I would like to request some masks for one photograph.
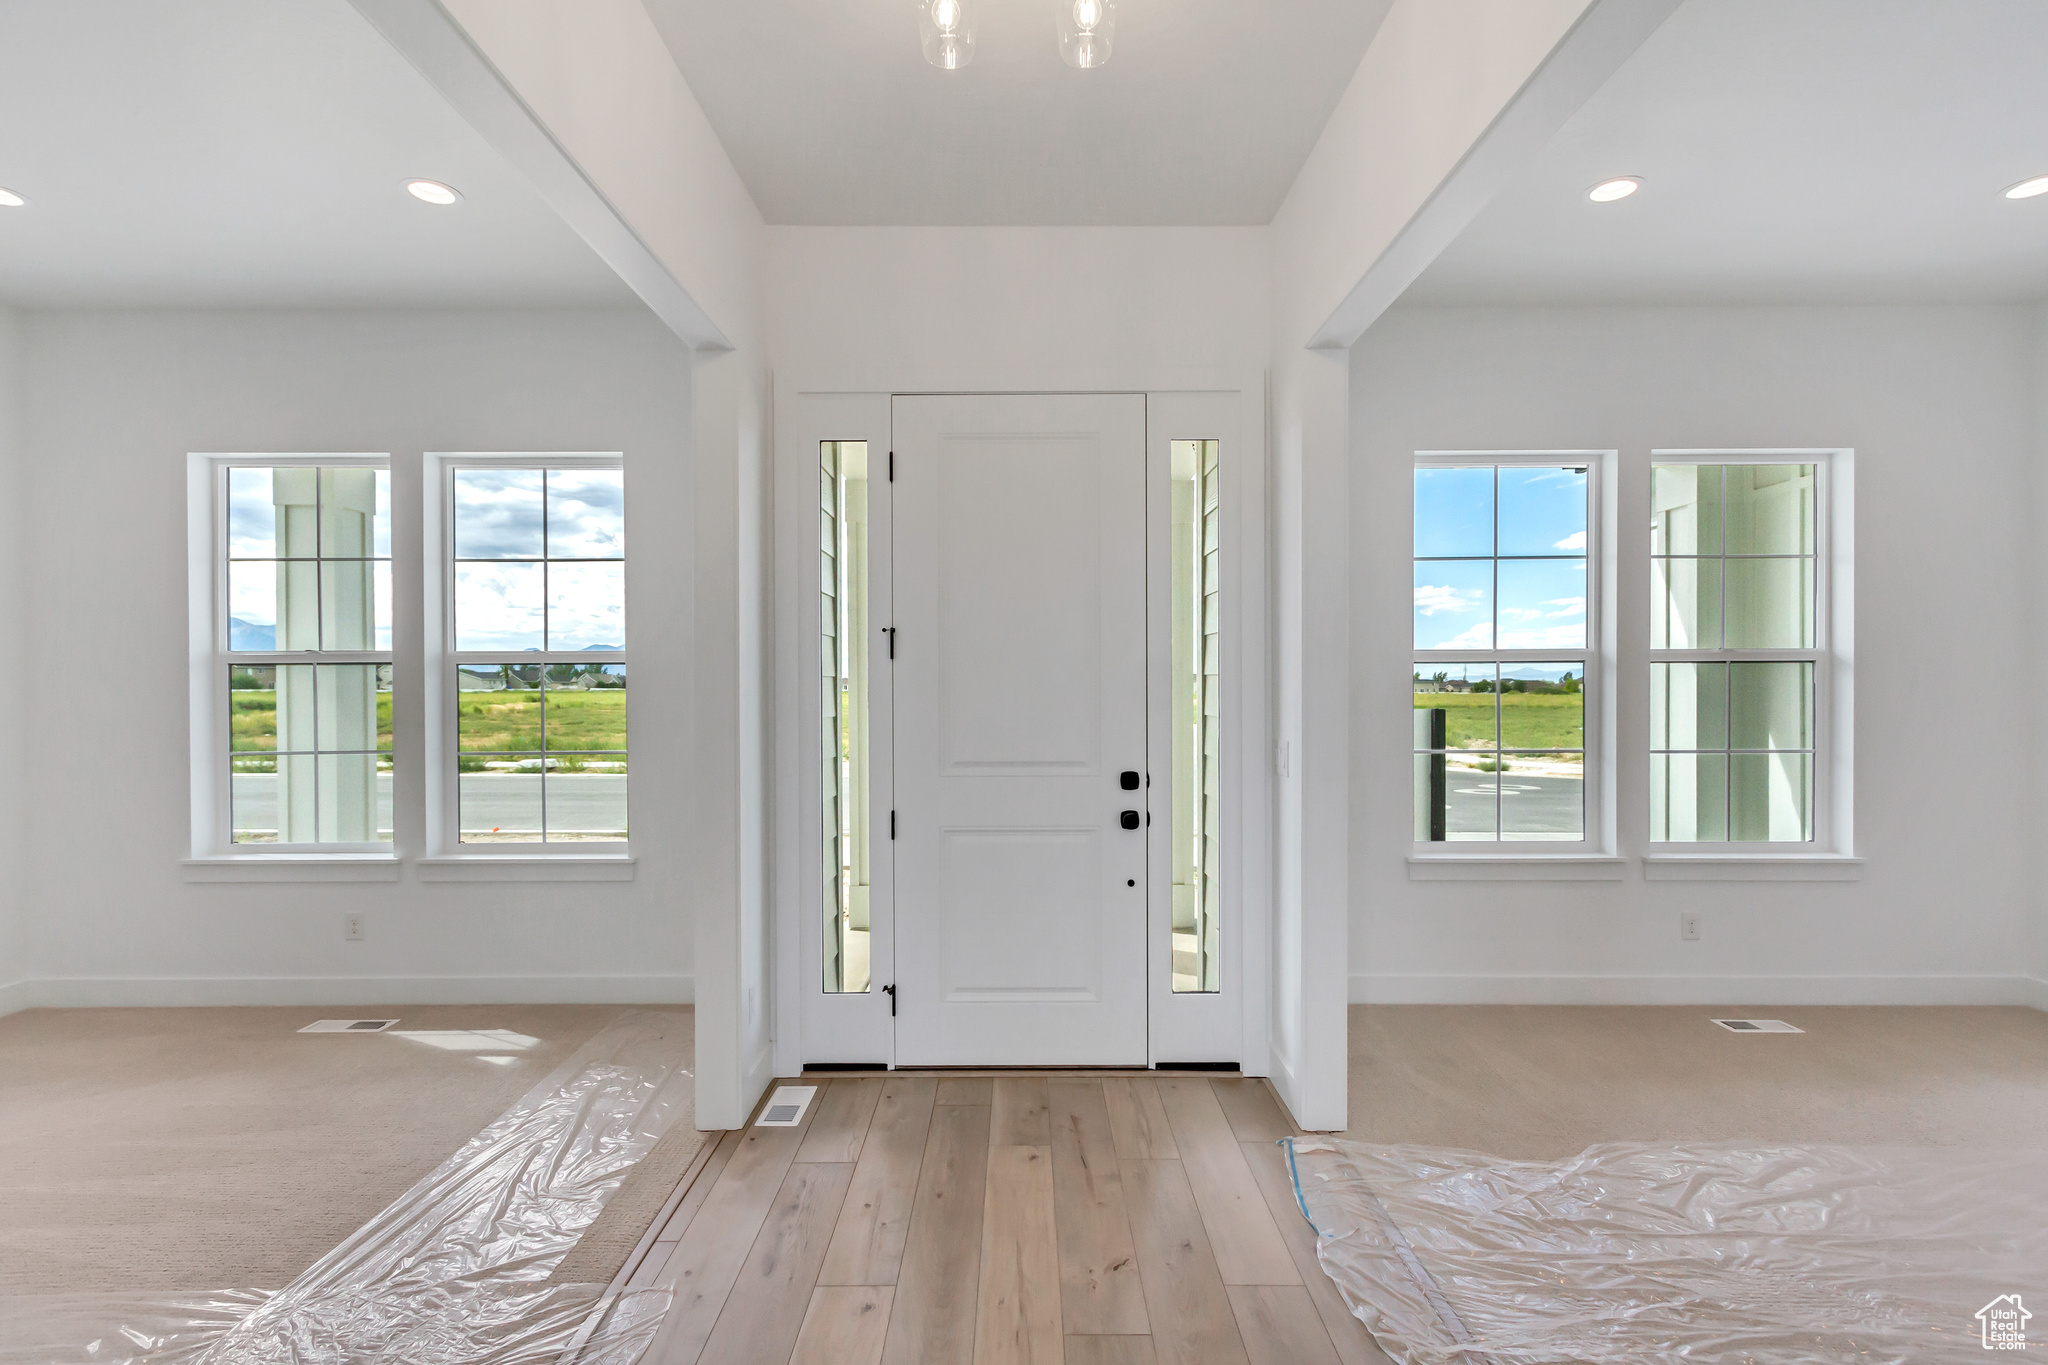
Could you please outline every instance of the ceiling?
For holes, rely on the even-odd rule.
[[[30,198],[28,209],[0,209],[0,302],[28,306],[178,306],[631,305],[635,298],[511,167],[343,0],[8,0],[0,6],[0,184]],[[402,181],[418,176],[452,183],[466,198],[451,209],[430,208],[403,192]]]
[[[770,223],[821,225],[1248,225],[1269,223],[1362,57],[1392,0],[1118,0],[1115,43],[1108,65],[1085,73],[1064,66],[1056,46],[1053,0],[967,0],[979,13],[976,54],[970,66],[950,73],[925,65],[912,0],[644,0],[655,23],[763,214]]]
[[[2048,170],[2048,3],[2022,0],[1688,0],[1407,292],[1404,303],[2029,301],[2048,297],[2048,198],[2005,201],[2003,188]],[[1641,175],[1645,187],[1630,199],[1600,206],[1586,200],[1587,187],[1615,175]]]

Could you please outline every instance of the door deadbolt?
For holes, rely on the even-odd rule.
[[[1136,790],[1140,785],[1140,774],[1134,770],[1125,770],[1120,775],[1120,785],[1122,790]]]
[[[1135,810],[1123,810],[1120,819],[1121,827],[1126,830],[1134,830],[1140,828],[1140,813]]]

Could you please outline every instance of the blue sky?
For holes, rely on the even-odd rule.
[[[1418,649],[1539,649],[1583,647],[1585,640],[1586,570],[1583,558],[1517,558],[1513,556],[1572,556],[1586,549],[1587,483],[1583,469],[1533,466],[1419,467],[1415,473],[1414,645]]]
[[[458,650],[623,649],[623,471],[614,469],[459,469],[454,475],[455,605]],[[278,574],[273,470],[267,467],[236,467],[228,473],[229,588],[232,648],[274,648]],[[390,575],[388,562],[373,565],[376,648],[390,647]],[[372,530],[375,554],[389,556],[389,471],[375,471],[376,505]]]

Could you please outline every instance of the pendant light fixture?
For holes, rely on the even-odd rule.
[[[915,0],[918,10],[923,52],[928,64],[946,70],[954,70],[968,65],[973,58],[975,43],[972,0]]]
[[[1115,0],[1054,0],[1061,54],[1068,66],[1084,70],[1102,66],[1109,59],[1115,24]]]

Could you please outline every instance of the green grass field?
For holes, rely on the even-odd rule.
[[[277,748],[277,706],[275,690],[238,689],[230,690],[231,710],[231,750],[237,752],[271,752]],[[392,700],[390,692],[382,692],[377,695],[377,749],[388,750],[392,747]]]
[[[1490,749],[1494,747],[1495,701],[1499,701],[1500,747],[1554,752],[1583,749],[1583,695],[1578,693],[1418,693],[1413,694],[1415,709],[1445,709],[1448,748],[1457,749]]]
[[[466,752],[539,752],[542,748],[542,693],[538,691],[460,692],[458,704],[459,749]],[[627,695],[624,689],[552,690],[546,692],[546,748],[550,750],[624,750],[627,746]]]

